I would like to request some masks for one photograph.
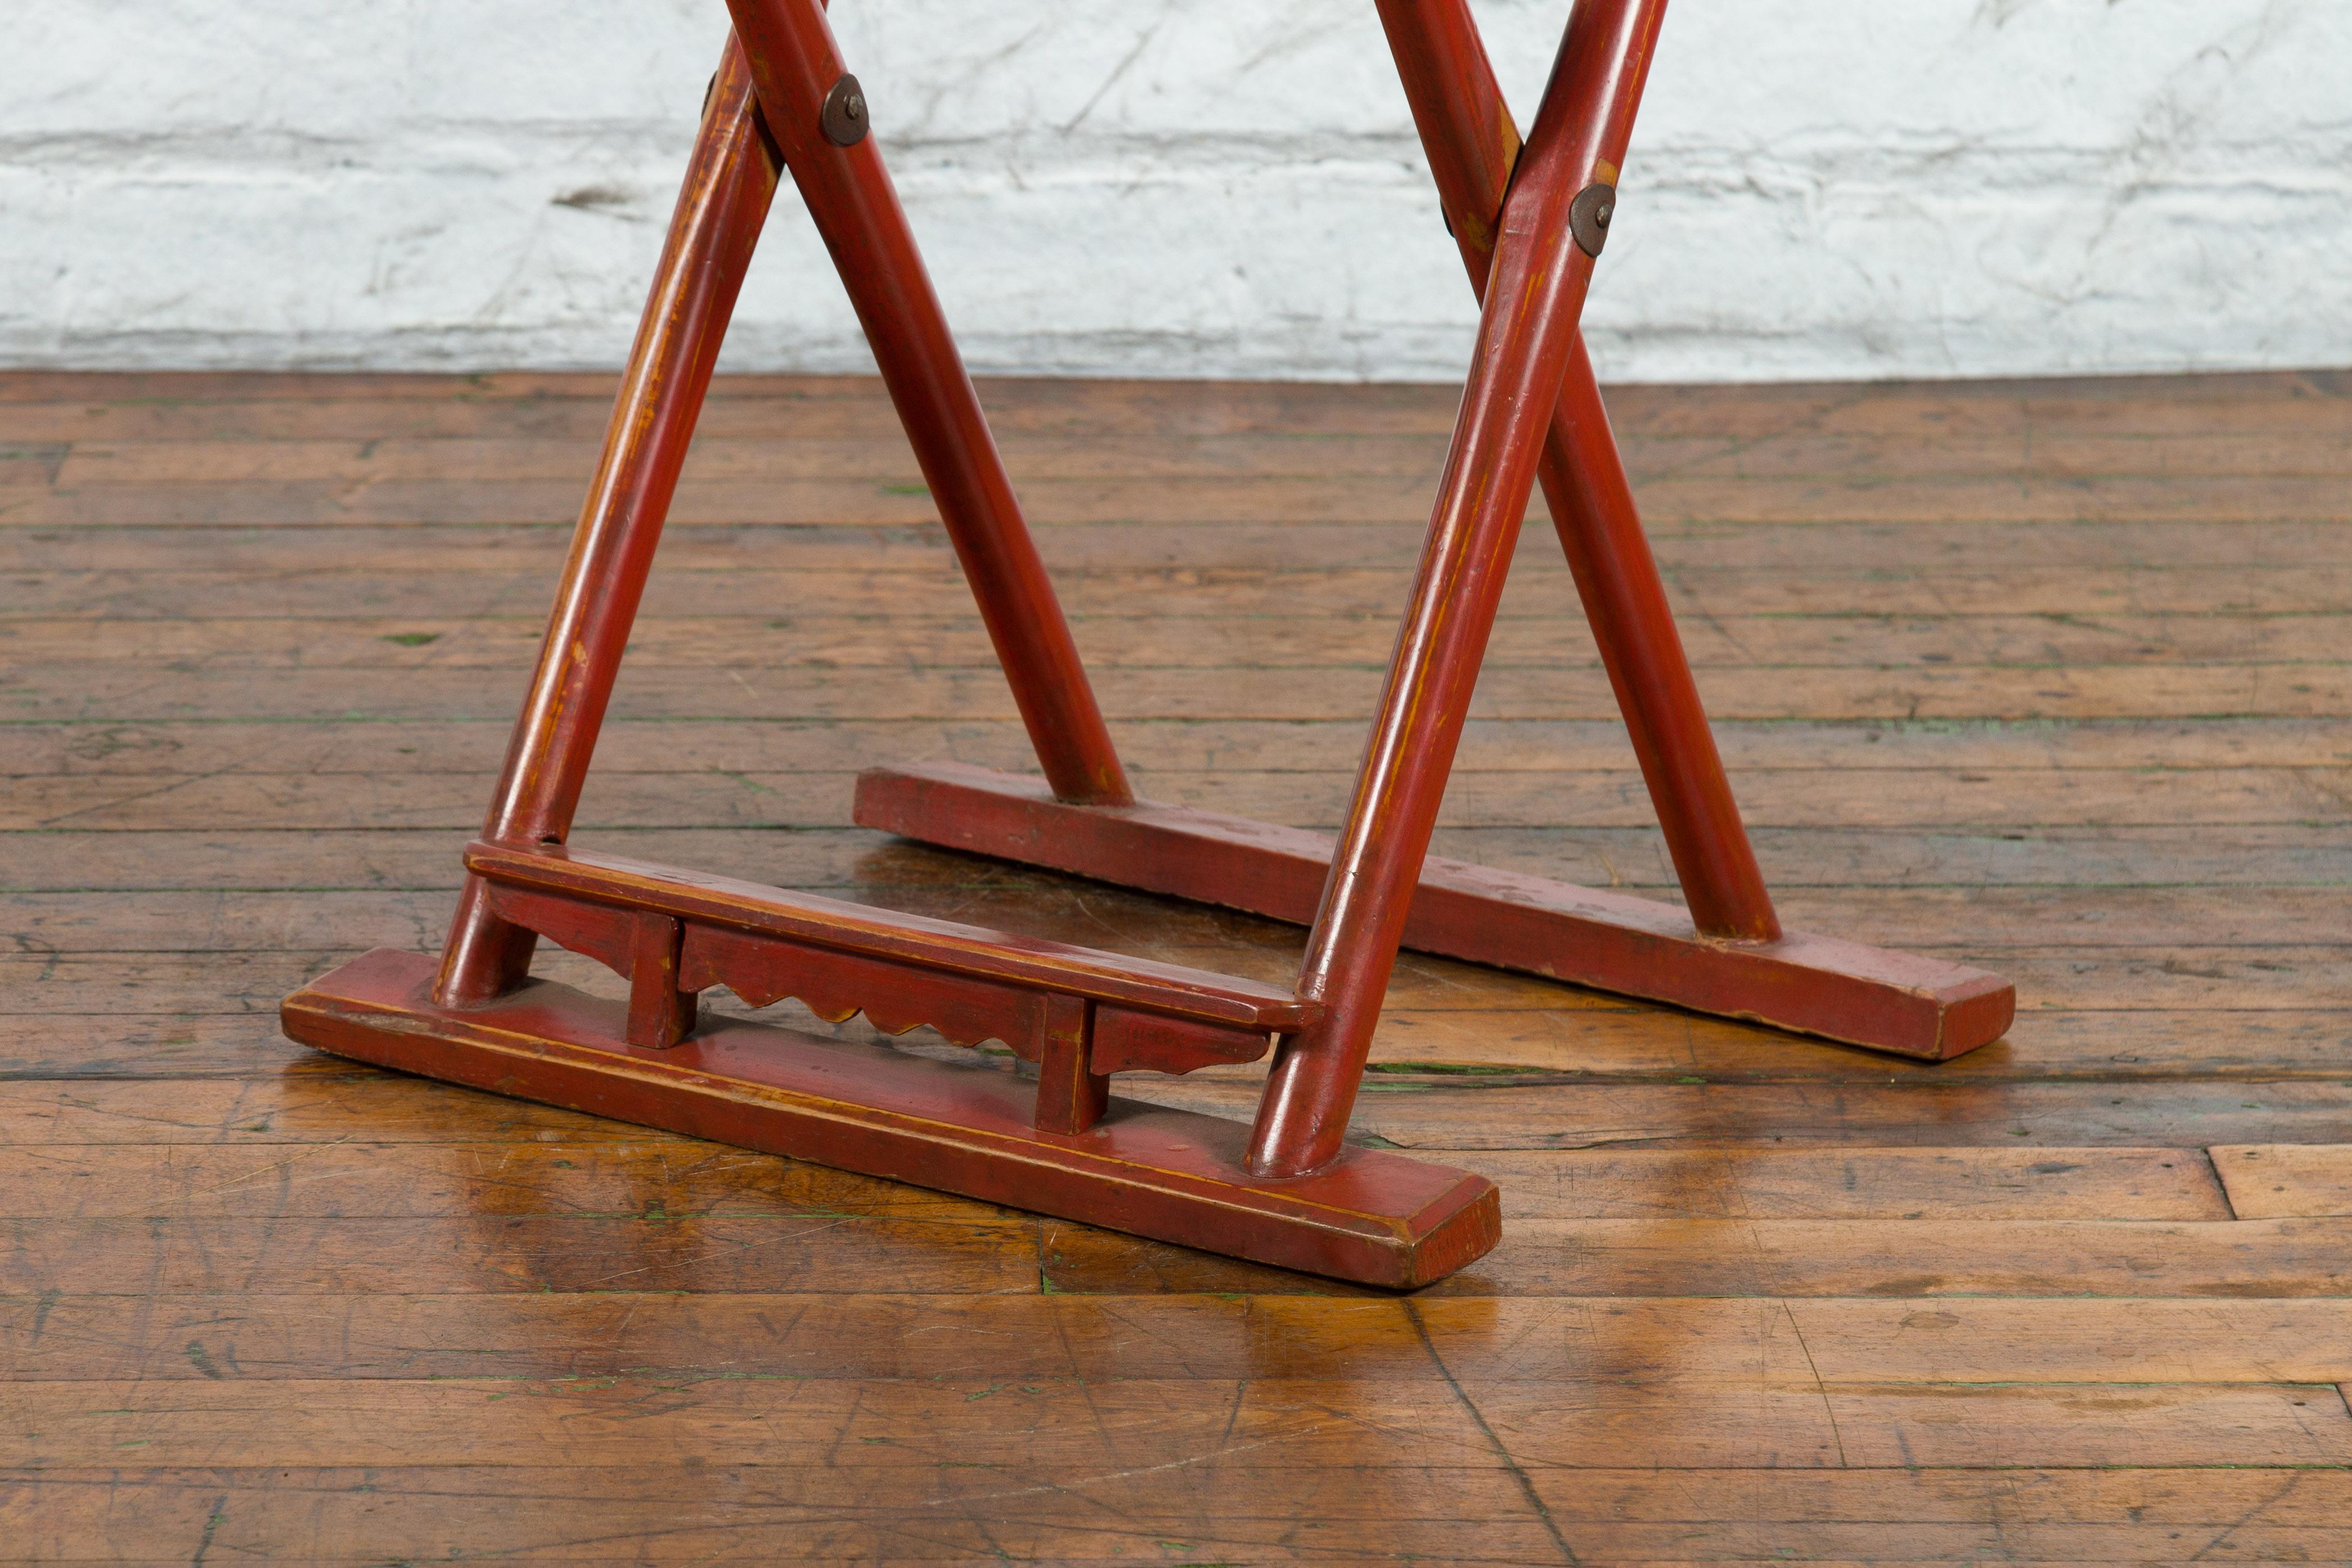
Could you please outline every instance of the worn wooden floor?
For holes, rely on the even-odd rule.
[[[1407,1301],[335,1063],[277,1037],[277,998],[360,947],[436,944],[607,410],[601,379],[0,376],[0,706],[7,929],[0,1092],[0,1555],[12,1562],[2352,1562],[2352,375],[1921,387],[1627,390],[1612,402],[1759,852],[1792,924],[1961,956],[2017,978],[2021,1018],[2005,1043],[1931,1069],[1423,958],[1403,965],[1356,1129],[1492,1173],[1506,1189],[1507,1239],[1478,1267]],[[1025,760],[1017,724],[887,408],[866,382],[733,382],[712,403],[585,808],[581,842],[1279,979],[1298,945],[1290,929],[921,850],[845,827],[852,771],[875,759]],[[986,389],[1121,744],[1151,793],[1314,825],[1337,817],[1452,413],[1446,390],[1024,383]],[[1530,527],[1440,841],[1442,852],[1663,893],[1664,860],[1556,548]],[[1241,1112],[1248,1082],[1188,1081],[1156,1092]]]

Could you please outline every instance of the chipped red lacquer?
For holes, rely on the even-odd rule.
[[[1348,815],[1337,839],[1134,799],[873,138],[828,136],[823,105],[846,74],[819,0],[729,0],[736,31],[724,55],[534,676],[440,962],[378,949],[287,998],[288,1033],[321,1049],[408,1071],[1304,1270],[1402,1288],[1435,1280],[1481,1256],[1498,1238],[1498,1195],[1485,1178],[1343,1141],[1399,944],[1919,1056],[1942,1059],[1998,1037],[2014,1008],[2009,986],[1980,971],[1780,930],[1743,830],[1643,537],[1577,327],[1596,255],[1591,204],[1613,194],[1664,0],[1580,0],[1524,145],[1504,108],[1464,0],[1379,0],[1379,9],[1483,316],[1420,568]],[[841,271],[1037,750],[1043,781],[945,765],[873,771],[859,782],[856,820],[899,834],[1311,924],[1306,964],[1291,989],[597,854],[567,843],[598,730],[727,321],[782,172],[788,169]],[[1427,857],[1428,845],[1521,518],[1541,482],[1685,888],[1687,910]],[[887,1033],[929,1025],[954,1043],[996,1040],[1036,1068],[1035,1080],[700,1013],[698,995],[721,986],[756,1007],[793,997],[829,1020],[861,1012]],[[1252,1061],[1272,1051],[1269,1079],[1254,1127],[1112,1097],[1112,1074]],[[606,964],[629,982],[627,1003],[605,1003],[529,975],[540,936]]]

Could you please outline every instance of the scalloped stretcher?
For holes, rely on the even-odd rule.
[[[1304,1270],[1401,1288],[1433,1281],[1484,1254],[1499,1236],[1497,1192],[1485,1177],[1344,1141],[1399,943],[1934,1060],[1996,1039],[2014,1009],[2008,984],[1981,971],[1780,929],[1746,838],[1641,529],[1576,323],[1615,207],[1617,180],[1664,0],[1578,0],[1529,138],[1520,144],[1463,0],[1376,0],[1454,235],[1485,308],[1427,540],[1347,820],[1337,839],[1134,799],[875,143],[862,89],[844,68],[820,0],[729,0],[734,22],[533,678],[440,961],[380,948],[288,997],[281,1016],[292,1038],[356,1059]],[[567,842],[599,728],[724,329],[782,170],[788,168],[842,275],[1038,752],[1042,782],[950,765],[873,771],[859,781],[856,820],[915,838],[1312,924],[1305,962],[1292,989],[594,853]],[[1430,838],[1520,523],[1541,482],[1685,892],[1686,909],[1428,858]],[[703,1013],[699,994],[722,987],[755,1008],[792,998],[835,1022],[862,1011],[885,1034],[928,1025],[960,1045],[998,1040],[1037,1071],[1028,1077]],[[1112,1075],[1251,1062],[1274,1053],[1254,1125],[1112,1097]],[[602,962],[628,981],[625,1005],[530,977],[540,937]]]

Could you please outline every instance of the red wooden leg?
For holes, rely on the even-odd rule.
[[[561,843],[567,836],[643,586],[728,321],[776,186],[779,165],[763,132],[743,53],[731,38],[704,110],[697,144],[615,406],[603,455],[563,572],[545,642],[482,834],[494,841]],[[479,879],[469,877],[462,891],[436,981],[436,998],[443,1006],[479,1006],[513,988],[528,973],[532,934],[495,915]]]
[[[1567,366],[1594,258],[1570,232],[1576,203],[1593,186],[1614,184],[1664,0],[1582,0],[1575,11],[1506,204],[1476,348],[1427,541],[1357,787],[1302,967],[1298,994],[1327,1008],[1322,1019],[1279,1046],[1251,1141],[1250,1168],[1262,1176],[1297,1176],[1337,1157],[1526,507],[1542,443]]]
[[[625,1034],[630,1044],[662,1049],[674,1046],[692,1032],[698,1009],[696,995],[679,989],[684,925],[676,917],[663,913],[641,910],[635,914],[629,956],[630,998]]]
[[[1768,942],[1781,932],[1740,819],[1656,570],[1580,333],[1545,444],[1539,478],[1658,815],[1694,922],[1703,934]],[[1494,254],[1494,215],[1499,213],[1520,143],[1465,0],[1379,0],[1379,7],[1452,230],[1481,298]]]
[[[1062,800],[1118,805],[1133,799],[1069,632],[875,141],[866,133],[862,95],[855,121],[826,120],[827,98],[854,89],[818,0],[729,0],[737,28],[745,41],[769,127],[843,278],[976,599],[1048,781]]]
[[[1644,534],[1583,343],[1579,335],[1547,442],[1542,475],[1545,494],[1647,785],[1692,919],[1709,936],[1756,942],[1777,939],[1782,932],[1741,819]]]
[[[1038,1059],[1039,1077],[1034,1121],[1038,1131],[1077,1134],[1099,1123],[1109,1102],[1109,1076],[1091,1071],[1090,1051],[1094,1005],[1085,998],[1055,995],[1047,998]]]

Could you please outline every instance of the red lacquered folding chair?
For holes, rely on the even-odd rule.
[[[533,680],[441,960],[381,948],[288,998],[284,1028],[297,1040],[372,1062],[1285,1266],[1395,1287],[1433,1281],[1484,1254],[1498,1239],[1497,1192],[1484,1177],[1343,1141],[1399,945],[1933,1061],[1997,1039],[2013,1015],[2013,988],[1988,972],[1780,929],[1741,824],[1644,539],[1578,329],[1664,0],[1578,0],[1529,137],[1521,145],[1463,0],[1377,0],[1483,318],[1422,561],[1339,839],[1133,798],[820,2],[730,0],[736,33],[724,55]],[[857,788],[856,821],[919,840],[1312,925],[1295,990],[602,855],[567,842],[602,718],[725,327],[782,169],[789,169],[842,273],[1043,764],[1042,781],[950,764],[868,771]],[[1685,909],[1425,856],[1520,523],[1539,478],[1629,728],[1688,904]],[[1037,1068],[1034,1095],[1024,1079],[698,1013],[698,993],[722,985],[755,1007],[792,996],[834,1020],[861,1010],[886,1032],[930,1024],[954,1042],[999,1040]],[[1275,1054],[1254,1127],[1110,1097],[1111,1074],[1251,1061]],[[538,936],[604,962],[629,980],[625,1008],[528,976]]]

